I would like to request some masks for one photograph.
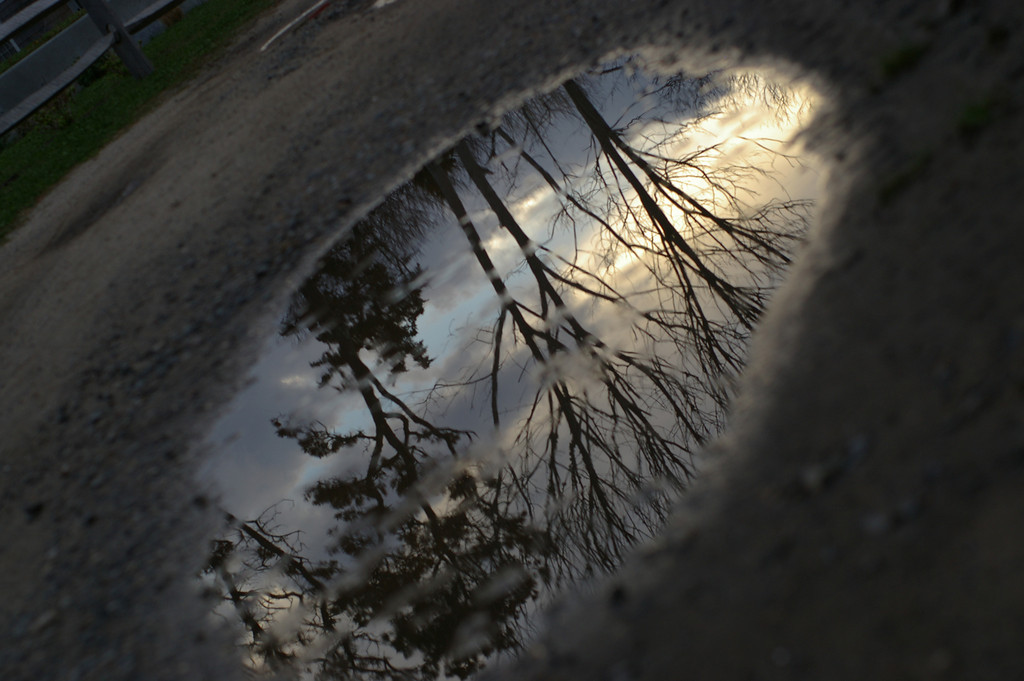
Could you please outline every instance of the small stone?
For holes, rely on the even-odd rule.
[[[886,532],[890,529],[891,523],[887,514],[881,513],[872,513],[863,517],[861,523],[862,528],[868,535],[880,535]]]
[[[36,502],[25,507],[24,511],[29,522],[33,522],[39,518],[45,508],[45,504],[42,502]]]
[[[926,672],[930,675],[935,676],[943,674],[949,670],[952,665],[952,656],[946,649],[935,649],[929,656],[926,662]]]
[[[920,501],[918,499],[910,498],[902,501],[898,506],[896,512],[897,517],[900,522],[908,522],[913,520],[921,514],[922,508]]]
[[[810,466],[803,469],[800,473],[799,479],[800,485],[804,492],[809,495],[815,495],[823,489],[826,476],[826,472],[822,466]]]
[[[856,463],[866,455],[870,449],[870,440],[866,434],[860,433],[850,438],[847,443],[847,453],[850,460],[850,464]]]
[[[29,633],[34,634],[40,632],[56,619],[57,615],[56,610],[50,609],[39,615],[29,626]]]
[[[772,651],[771,658],[773,664],[781,669],[789,666],[792,660],[792,656],[789,650],[782,646],[778,646]]]

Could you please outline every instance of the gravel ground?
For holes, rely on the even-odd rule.
[[[304,5],[284,0],[200,79],[179,92],[52,191],[0,252],[0,313],[5,331],[0,353],[0,562],[3,566],[0,661],[4,679],[229,679],[241,675],[220,635],[206,627],[187,575],[198,567],[212,512],[192,477],[197,455],[191,447],[239,381],[288,294],[337,231],[464,130],[602,57],[640,48],[668,63],[699,69],[726,66],[766,67],[813,83],[828,103],[807,138],[829,170],[828,198],[809,244],[761,327],[730,430],[711,449],[715,460],[666,532],[595,594],[566,600],[530,652],[496,678],[633,679],[695,678],[1006,679],[1024,676],[1024,582],[1024,411],[1024,236],[1018,215],[1024,58],[1021,6],[1007,2],[798,2],[794,0],[520,0],[514,4],[459,0],[399,0],[377,11],[352,11],[288,35],[263,54],[257,48]]]

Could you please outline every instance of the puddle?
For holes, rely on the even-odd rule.
[[[815,100],[807,90],[776,85],[757,75],[652,76],[632,57],[578,77],[461,141],[389,196],[340,240],[296,294],[245,389],[207,439],[213,454],[203,474],[223,491],[219,503],[229,519],[200,577],[215,616],[235,629],[247,665],[256,671],[288,666],[307,678],[466,678],[493,660],[511,656],[533,635],[538,610],[553,596],[614,568],[633,545],[653,535],[695,472],[694,454],[722,428],[732,380],[742,368],[747,337],[797,248],[812,215],[818,175],[789,141],[811,115]]]

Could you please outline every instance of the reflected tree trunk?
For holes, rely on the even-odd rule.
[[[616,567],[629,547],[654,533],[693,474],[692,453],[719,429],[728,395],[723,381],[742,367],[743,344],[806,221],[806,205],[791,200],[742,213],[739,180],[701,163],[706,149],[679,158],[665,141],[643,147],[626,128],[609,123],[593,103],[587,81],[573,81],[507,117],[489,137],[462,141],[384,201],[335,248],[301,289],[281,333],[313,336],[326,348],[314,365],[320,372],[320,387],[361,396],[351,429],[281,417],[273,421],[278,433],[315,457],[346,456],[346,473],[319,480],[306,490],[306,501],[334,513],[330,558],[305,558],[297,534],[276,530],[271,516],[232,524],[234,535],[216,546],[208,568],[248,632],[251,647],[264,664],[285,664],[306,647],[318,644],[317,678],[429,679],[472,675],[490,655],[513,652],[523,645],[533,603],[560,584]],[[430,400],[458,399],[467,386],[483,383],[489,392],[487,415],[495,432],[512,432],[512,453],[497,472],[487,473],[469,450],[478,433],[449,426],[393,384],[406,372],[432,366],[416,326],[425,304],[416,243],[452,215],[499,304],[486,340],[484,366],[432,391]],[[571,253],[558,252],[516,217],[517,207],[507,196],[518,180],[518,167],[501,176],[505,155],[535,170],[558,201],[564,223],[573,229]],[[566,120],[588,131],[596,157],[588,190],[573,185],[582,176],[545,137]],[[523,274],[502,275],[471,210],[482,204],[513,242]],[[618,283],[615,263],[623,252],[654,284],[630,291]],[[302,622],[286,641],[269,625],[287,607],[304,607]],[[613,310],[627,319],[632,345],[615,337],[593,312]],[[591,258],[588,229],[608,252]],[[228,570],[230,554],[245,555],[244,570]],[[709,193],[694,191],[680,174],[684,170]],[[512,403],[513,387],[526,396]]]

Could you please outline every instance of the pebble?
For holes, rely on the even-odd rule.
[[[879,512],[866,515],[862,518],[861,526],[865,533],[872,535],[881,535],[888,531],[891,527],[891,523],[887,514]]]
[[[28,632],[31,634],[36,634],[44,629],[56,619],[57,615],[57,610],[51,609],[42,613],[29,625]]]

